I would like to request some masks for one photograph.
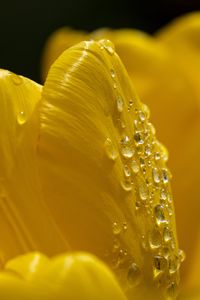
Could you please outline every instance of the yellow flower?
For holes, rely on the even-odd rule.
[[[0,296],[4,299],[98,299],[174,299],[179,285],[179,268],[184,256],[177,243],[174,211],[170,185],[171,174],[166,166],[167,154],[165,147],[155,137],[155,129],[149,120],[149,109],[139,99],[133,88],[126,71],[111,42],[107,40],[83,42],[65,51],[51,67],[43,87],[23,77],[1,70],[0,74],[1,136],[0,148],[1,158],[1,169],[0,228],[2,233],[1,248],[2,271],[0,275]],[[14,259],[15,255],[24,254],[30,251],[36,252]],[[46,258],[56,256],[61,253],[67,253],[52,259]],[[94,255],[102,261],[90,255]]]
[[[187,256],[187,260],[184,266],[182,274],[183,284],[185,288],[191,287],[195,288],[199,287],[200,245],[199,235],[200,231],[198,193],[200,182],[199,172],[200,156],[199,157],[200,145],[199,133],[200,125],[200,89],[199,74],[200,60],[199,55],[200,13],[196,12],[179,18],[161,30],[153,37],[136,30],[118,30],[102,29],[86,36],[93,39],[108,38],[115,43],[116,50],[125,65],[135,87],[139,95],[150,107],[153,122],[156,126],[158,137],[166,144],[170,154],[169,164],[173,175],[172,187],[175,200],[175,206],[177,218],[177,223],[180,246],[186,251]],[[61,53],[70,43],[69,29],[62,28],[48,40],[44,55],[44,78],[49,66],[55,59],[55,49]],[[62,39],[63,48],[58,45]],[[74,32],[71,29],[70,36]]]

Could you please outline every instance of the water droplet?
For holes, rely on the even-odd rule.
[[[160,231],[158,229],[154,229],[150,232],[149,237],[149,243],[150,247],[152,250],[156,249],[160,247],[162,243],[162,239]]]
[[[184,251],[181,249],[179,249],[178,252],[178,256],[181,263],[184,261],[186,256]]]
[[[142,180],[140,180],[138,187],[139,193],[139,197],[140,195],[141,200],[146,200],[148,197],[148,191],[146,183]]]
[[[140,159],[140,165],[142,169],[145,165],[145,158],[144,160],[141,156]]]
[[[109,40],[102,40],[101,42],[100,40],[100,44],[104,47],[102,48],[104,49],[109,53],[107,54],[114,55],[115,51],[113,43]]]
[[[169,182],[168,170],[166,169],[162,169],[162,175],[163,183],[166,184]]]
[[[112,69],[110,70],[111,74],[111,77],[114,79],[116,75],[114,70]]]
[[[168,258],[169,266],[169,273],[172,274],[176,273],[179,267],[180,266],[179,261],[177,256],[171,256]]]
[[[139,111],[138,114],[138,116],[141,122],[144,122],[146,118],[145,113],[143,111]]]
[[[118,88],[117,87],[117,85],[115,81],[113,85],[114,89]]]
[[[131,108],[133,105],[133,100],[131,98],[129,101],[129,107]]]
[[[21,85],[23,82],[23,77],[15,74],[13,72],[11,75],[11,78],[14,84],[17,85]]]
[[[18,124],[23,125],[26,121],[26,115],[24,111],[20,111],[17,117]]]
[[[156,205],[154,208],[154,212],[156,220],[158,225],[161,225],[162,223],[166,223],[165,215],[164,213],[164,209],[163,205]]]
[[[153,179],[155,183],[159,183],[160,181],[160,177],[159,172],[157,168],[153,168],[152,171],[152,173]]]
[[[154,136],[156,132],[155,128],[152,123],[148,122],[147,125],[148,125],[148,129]]]
[[[145,154],[148,156],[152,155],[151,154],[151,146],[150,145],[146,145],[145,148]]]
[[[114,222],[113,225],[113,234],[115,235],[119,235],[121,232],[121,228],[118,222]]]
[[[125,165],[124,168],[124,173],[126,177],[130,177],[131,175],[131,171],[128,165]]]
[[[150,115],[150,111],[149,107],[145,104],[143,104],[143,108],[142,108],[146,118],[149,119]]]
[[[167,287],[166,292],[166,300],[174,300],[176,298],[177,292],[177,287],[178,289],[176,282],[171,282],[169,286]]]
[[[105,142],[105,147],[106,153],[108,157],[109,158],[114,161],[114,159],[115,161],[118,155],[117,149],[115,148],[111,139],[109,138],[107,138]]]
[[[136,132],[134,135],[134,139],[136,143],[140,145],[144,143],[144,139],[143,141],[142,136],[140,132]]]
[[[163,189],[162,188],[160,195],[160,200],[163,201],[167,200],[167,194],[165,190]]]
[[[131,168],[133,172],[134,174],[135,172],[135,174],[139,172],[139,167],[138,163],[134,160],[132,160],[131,163]]]
[[[161,157],[159,152],[155,152],[154,157],[154,158],[156,161],[160,160]]]
[[[126,179],[121,182],[121,185],[124,190],[128,192],[132,190],[133,186],[133,182],[129,179],[126,178]]]
[[[165,227],[163,230],[163,239],[165,243],[167,243],[171,241],[173,237],[172,234],[171,230],[169,228]]]
[[[158,255],[157,255],[153,257],[153,270],[154,278],[155,278],[162,273],[166,271],[168,265],[167,263],[167,259],[166,261],[165,257]]]
[[[139,267],[136,263],[132,263],[129,268],[128,271],[127,277],[128,283],[131,287],[137,286],[140,283],[141,279],[141,271]]]
[[[118,112],[122,113],[120,112],[122,112],[124,107],[124,103],[123,99],[121,95],[118,95],[116,99],[117,104],[117,108]]]
[[[130,142],[130,140],[128,136],[125,136],[124,139],[121,140],[121,153],[124,158],[132,158],[135,152],[135,151]]]

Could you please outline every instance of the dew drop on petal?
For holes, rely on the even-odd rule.
[[[114,55],[115,51],[115,49],[113,43],[109,40],[105,40],[107,39],[100,41],[101,46],[102,44],[103,49],[104,49],[109,53],[107,54]]]
[[[149,243],[150,247],[152,250],[156,249],[160,247],[162,243],[162,237],[160,231],[157,229],[153,229],[149,234]]]
[[[152,176],[155,183],[159,183],[160,181],[160,177],[159,172],[157,168],[153,168],[152,171]]]
[[[138,144],[140,145],[144,143],[144,139],[143,141],[142,136],[140,132],[136,132],[134,135],[134,139],[137,145]]]
[[[122,113],[120,112],[122,112],[124,107],[124,103],[123,99],[121,95],[117,95],[116,101],[117,105],[117,108],[118,112]]]
[[[113,227],[113,234],[115,235],[119,235],[121,232],[121,228],[118,222],[114,222],[113,225],[112,229]]]
[[[128,283],[131,287],[137,286],[140,283],[141,279],[141,271],[139,267],[136,263],[132,263],[128,269],[127,277]]]
[[[163,205],[159,205],[159,204],[155,206],[154,209],[154,214],[158,225],[161,225],[162,223],[166,223],[165,215],[164,213],[164,209]]]
[[[114,69],[112,69],[110,70],[111,74],[111,77],[114,79],[116,75]]]
[[[115,148],[111,139],[109,138],[108,137],[105,141],[105,145],[104,143],[106,153],[109,159],[113,160],[117,160],[116,159],[118,155],[117,149]]]
[[[132,160],[131,163],[131,165],[130,165],[133,172],[133,173],[137,174],[135,173],[138,173],[140,168],[139,167],[138,163],[134,160]]]
[[[178,254],[180,262],[183,262],[184,261],[186,256],[184,251],[181,249],[179,249],[178,252]]]
[[[24,111],[20,111],[18,114],[17,119],[18,124],[23,125],[26,121],[26,115]]]
[[[11,75],[12,82],[16,85],[21,85],[23,82],[23,77],[17,75],[13,73]]]

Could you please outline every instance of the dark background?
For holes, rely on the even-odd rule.
[[[141,29],[146,31],[152,33],[175,17],[190,11],[200,10],[200,0],[162,0],[158,1],[148,0],[134,0],[130,1],[126,0],[115,1],[101,0],[59,0],[55,1],[49,0],[22,0],[5,1],[0,0],[0,67],[7,69],[40,82],[40,59],[42,51],[46,38],[50,35],[53,30],[65,25],[78,29],[82,29],[91,31],[100,27],[111,27],[115,28],[128,27]]]

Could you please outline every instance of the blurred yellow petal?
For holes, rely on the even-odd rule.
[[[126,298],[119,286],[114,276],[111,272],[102,262],[92,255],[84,253],[80,253],[64,254],[50,259],[39,253],[31,253],[24,256],[20,256],[9,262],[7,264],[4,271],[0,272],[0,298],[4,300],[40,299],[43,300],[57,299],[61,300],[68,299],[73,300],[106,299],[125,300]]]
[[[40,187],[35,153],[36,149],[37,136],[33,125],[35,121],[32,117],[33,110],[41,96],[41,91],[42,87],[32,81],[4,70],[0,70],[0,173],[0,229],[1,233],[0,258],[2,264],[9,258],[21,253],[27,252],[29,250],[38,249],[50,253],[62,250],[67,249],[66,244],[60,236],[54,221],[50,216],[42,201],[40,193]]]
[[[62,233],[66,238],[71,249],[92,252],[106,262],[114,270],[127,293],[134,295],[138,299],[143,299],[148,295],[148,299],[162,298],[165,290],[171,293],[176,290],[180,260],[177,247],[173,208],[169,183],[170,177],[165,162],[166,158],[166,150],[155,138],[153,125],[148,121],[149,112],[147,107],[140,102],[133,89],[127,74],[110,41],[103,40],[99,42],[90,41],[82,43],[65,51],[51,67],[43,89],[42,98],[38,107],[40,119],[38,151],[40,180],[45,201]],[[168,270],[168,260],[170,266]]]
[[[57,57],[60,56],[63,51],[72,46],[78,43],[83,40],[85,40],[86,32],[82,31],[76,31],[71,29],[67,27],[63,27],[55,31],[49,38],[45,46],[45,47],[42,59],[43,68],[42,71],[42,78],[44,82],[45,80],[50,67]]]
[[[200,289],[195,289],[191,290],[187,291],[187,290],[180,294],[180,297],[179,295],[178,300],[200,300]]]
[[[157,39],[169,50],[173,52],[174,59],[178,62],[190,81],[197,96],[199,105],[200,107],[200,78],[199,74],[200,64],[200,54],[199,56],[200,48],[200,12],[194,12],[178,18],[162,29],[157,33]]]

